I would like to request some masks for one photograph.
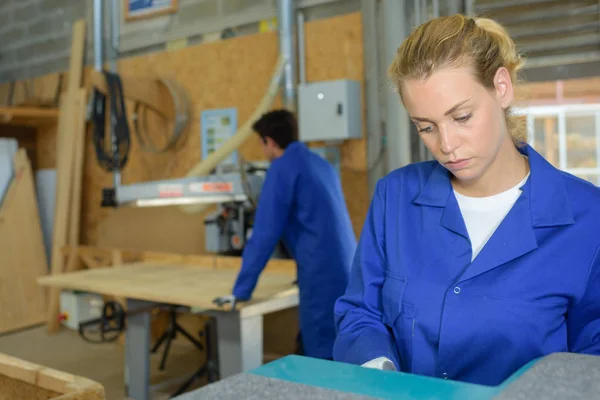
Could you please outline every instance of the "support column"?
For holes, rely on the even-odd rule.
[[[263,315],[258,315],[247,317],[240,317],[239,312],[218,312],[213,314],[216,318],[216,324],[218,347],[219,371],[221,379],[257,368],[263,364]]]
[[[148,400],[150,397],[149,393],[150,357],[150,312],[145,312],[135,313],[136,310],[147,308],[149,309],[152,304],[144,301],[133,300],[127,299],[127,310],[129,314],[127,320],[125,351],[125,378],[126,394],[128,398],[135,400]]]
[[[278,0],[277,5],[279,44],[280,53],[285,57],[286,61],[284,69],[282,99],[284,107],[291,111],[296,111],[297,62],[295,32],[295,5],[293,0]]]
[[[369,193],[373,194],[376,182],[385,175],[386,167],[384,152],[384,127],[381,110],[381,96],[380,89],[382,80],[385,76],[380,61],[380,46],[378,25],[378,2],[371,0],[361,0],[361,4],[363,31],[365,78],[366,122],[367,150],[368,179]]]
[[[411,154],[410,121],[397,93],[393,89],[388,89],[385,97],[386,119],[386,132],[388,172],[409,164],[412,160]],[[382,0],[383,14],[384,44],[385,42],[384,55],[385,63],[381,70],[386,71],[394,59],[398,48],[406,37],[411,26],[406,15],[406,0]]]

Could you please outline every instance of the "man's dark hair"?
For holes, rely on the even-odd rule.
[[[270,137],[281,149],[285,149],[291,143],[298,140],[298,134],[297,121],[295,115],[286,109],[280,109],[265,113],[253,124],[252,128],[261,138],[264,142],[266,137]]]

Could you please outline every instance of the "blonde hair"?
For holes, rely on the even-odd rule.
[[[523,67],[524,59],[516,50],[516,46],[504,27],[497,22],[487,18],[470,18],[459,14],[436,18],[421,25],[414,30],[398,49],[396,56],[389,68],[388,75],[402,97],[401,86],[402,82],[409,79],[426,79],[437,70],[446,67],[471,66],[478,81],[486,88],[493,89],[495,74],[500,67],[505,67],[509,73],[514,86],[518,83],[517,73]],[[510,113],[510,107],[505,112],[507,127],[516,145],[527,141],[525,125]]]

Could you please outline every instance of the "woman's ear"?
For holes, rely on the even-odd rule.
[[[505,67],[500,67],[496,72],[494,79],[494,84],[496,92],[496,96],[502,108],[505,109],[509,107],[513,102],[514,96],[512,81],[510,74]]]

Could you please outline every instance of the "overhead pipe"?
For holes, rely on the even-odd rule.
[[[422,15],[422,9],[421,0],[413,0],[414,19],[414,23],[415,27],[420,25],[421,24],[423,19],[421,13]]]
[[[112,0],[110,4],[111,10],[111,19],[110,23],[111,33],[111,38],[110,67],[110,71],[116,74],[117,72],[117,68],[118,50],[120,42],[120,0]],[[115,153],[115,158],[118,158],[118,141],[116,133],[111,123],[111,136],[114,155]],[[113,172],[113,183],[115,188],[121,185],[121,172],[116,168]]]
[[[277,6],[278,20],[279,44],[280,53],[283,58],[285,63],[283,80],[282,95],[283,106],[290,111],[296,111],[296,102],[297,64],[294,42],[294,0],[278,0]]]
[[[386,115],[386,144],[387,164],[388,172],[407,165],[412,162],[411,133],[411,124],[407,113],[398,98],[396,91],[387,89],[384,102]],[[382,36],[384,40],[384,72],[395,58],[399,44],[405,39],[413,24],[409,19],[406,12],[410,0],[381,0],[383,22],[383,29]],[[415,12],[420,11],[417,0],[412,4],[417,6]]]
[[[111,69],[113,72],[117,72],[117,63],[119,51],[120,41],[120,14],[121,0],[112,0],[111,5]]]
[[[432,10],[433,18],[437,18],[441,15],[440,14],[439,0],[433,0],[432,3]]]
[[[93,13],[94,47],[94,66],[97,71],[102,71],[103,65],[103,0],[94,0],[93,7]]]
[[[305,20],[304,13],[300,11],[297,17],[297,33],[298,55],[299,81],[300,85],[306,83],[306,64],[305,47],[305,43],[304,24]]]

